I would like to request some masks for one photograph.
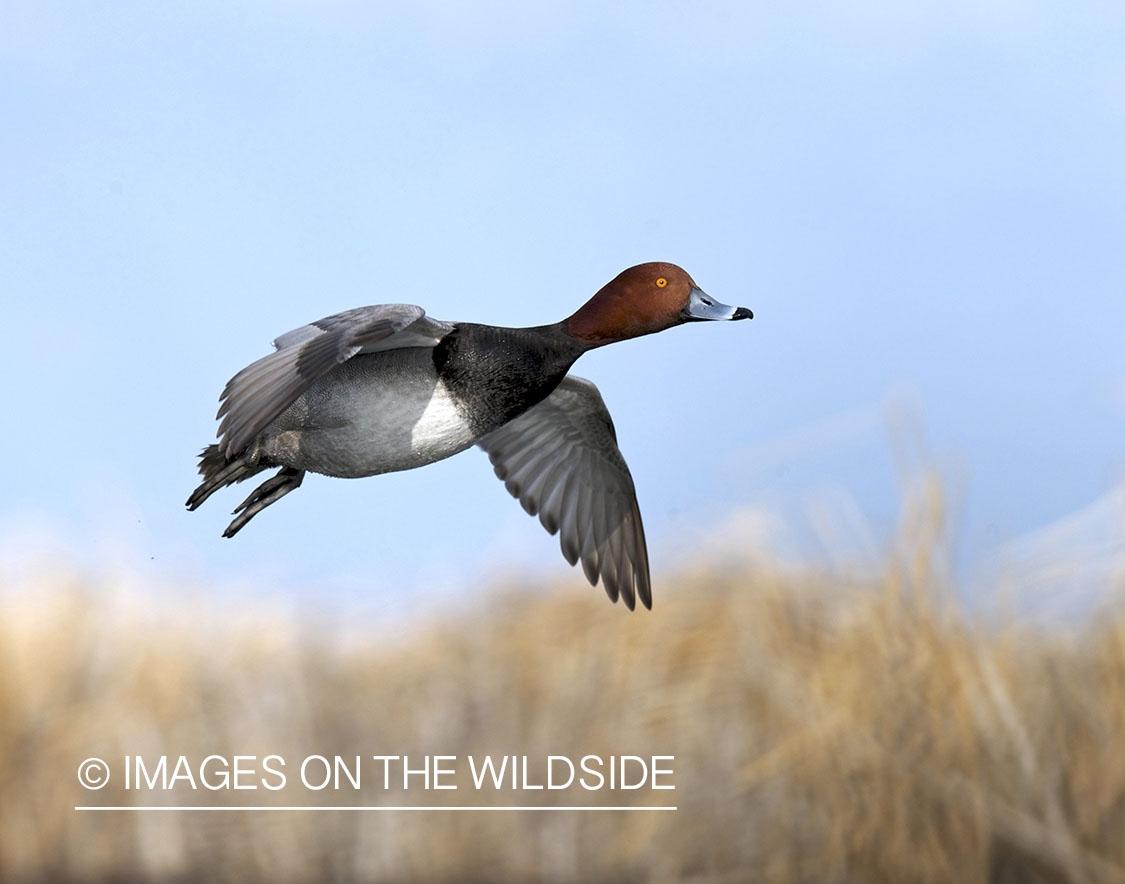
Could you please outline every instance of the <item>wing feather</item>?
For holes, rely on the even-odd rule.
[[[620,597],[631,610],[638,597],[647,608],[652,606],[647,548],[633,481],[619,449],[612,422],[598,390],[591,382],[568,375],[546,399],[477,442],[488,453],[496,474],[529,514],[537,515],[548,532],[559,534],[561,552],[572,566],[581,561],[583,572],[593,586],[600,582],[613,602]]]

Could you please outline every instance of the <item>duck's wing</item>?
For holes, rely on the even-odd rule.
[[[256,361],[239,372],[228,382],[220,398],[219,451],[228,458],[235,456],[270,423],[282,413],[315,381],[343,362],[359,354],[394,348],[433,346],[453,329],[453,325],[427,317],[423,309],[415,305],[393,304],[355,308],[333,315],[283,334],[274,341],[275,352]]]
[[[600,578],[609,598],[616,603],[619,595],[631,611],[638,596],[646,608],[651,608],[651,590],[646,542],[632,478],[618,446],[612,420],[594,383],[568,375],[546,399],[477,442],[488,454],[497,475],[529,514],[536,515],[551,534],[559,533],[562,553],[572,566],[580,560],[587,579],[595,586]]]

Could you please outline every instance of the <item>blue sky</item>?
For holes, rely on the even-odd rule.
[[[1125,7],[1118,3],[1047,4],[1014,0],[938,3],[433,3],[78,4],[5,2],[0,18],[0,278],[5,294],[8,468],[0,511],[0,548],[9,564],[30,557],[94,568],[123,563],[157,578],[385,603],[455,596],[494,572],[556,576],[590,592],[544,531],[513,502],[477,450],[420,471],[352,482],[314,478],[231,541],[220,537],[243,486],[188,515],[181,504],[195,484],[194,455],[214,437],[216,398],[227,378],[286,330],[344,308],[378,302],[416,302],[437,318],[526,326],[562,319],[623,267],[646,260],[675,260],[717,299],[753,308],[753,323],[694,325],[588,354],[574,370],[600,385],[639,488],[659,598],[662,574],[708,549],[749,511],[785,526],[798,554],[818,555],[816,533],[800,527],[812,509],[839,523],[869,526],[876,547],[900,506],[899,458],[924,450],[951,480],[960,553],[969,571],[998,550],[1105,497],[1125,476]],[[895,441],[923,426],[924,447]]]

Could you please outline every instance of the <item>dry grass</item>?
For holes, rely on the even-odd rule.
[[[673,592],[665,579],[654,612],[629,615],[569,582],[555,594],[499,596],[484,612],[428,624],[393,642],[339,642],[330,623],[310,626],[258,609],[234,617],[202,607],[130,603],[97,587],[44,584],[34,596],[11,589],[0,595],[0,880],[400,881],[555,880],[1125,882],[1125,613],[1120,605],[1084,622],[1049,627],[971,620],[960,609],[936,566],[942,559],[932,492],[906,519],[902,540],[880,576],[863,580],[778,572],[684,574]],[[79,814],[71,808],[80,803],[170,803],[172,798],[124,792],[119,777],[102,793],[81,791],[73,773],[85,756],[186,754],[198,760],[208,753],[304,756],[308,754],[598,754],[675,755],[675,792],[483,794],[370,791],[344,798],[298,793],[217,793],[187,798],[196,802],[455,803],[499,800],[532,803],[677,803],[677,813],[343,813]]]

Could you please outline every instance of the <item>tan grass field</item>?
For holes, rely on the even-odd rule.
[[[1125,607],[1118,601],[1079,621],[1051,625],[966,615],[944,579],[937,519],[922,513],[907,523],[881,574],[863,579],[758,567],[743,573],[698,570],[659,580],[655,610],[630,615],[571,578],[555,590],[507,592],[391,636],[363,625],[285,617],[261,603],[232,614],[191,600],[176,604],[73,579],[43,579],[35,589],[6,587],[0,599],[0,881],[395,881],[1125,882]],[[474,792],[460,767],[453,792],[364,786],[360,792],[312,793],[289,786],[280,792],[129,792],[117,772],[101,792],[81,790],[74,772],[86,756],[163,755],[209,755],[447,754],[674,755],[674,791]],[[180,804],[675,804],[678,811],[76,813],[78,804]]]

